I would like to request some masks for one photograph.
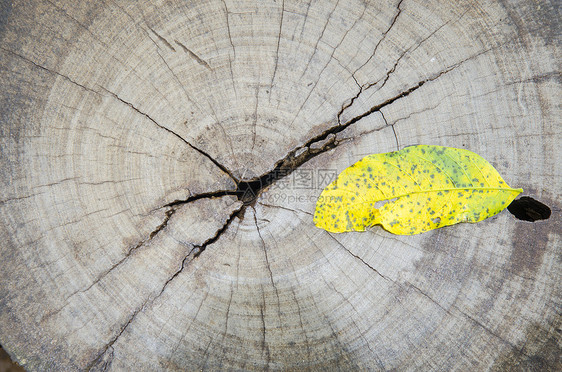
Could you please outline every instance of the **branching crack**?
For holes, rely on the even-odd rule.
[[[308,61],[304,70],[298,80],[302,80],[311,64],[312,61],[318,50],[318,46],[320,42],[324,36],[326,30],[330,22],[332,16],[339,4],[339,0],[338,0],[333,7],[327,17],[326,21],[322,30],[319,37],[317,38],[316,43],[313,48],[313,53],[310,57]]]
[[[355,74],[368,63],[370,62],[375,55],[380,45],[395,24],[398,18],[402,11],[400,7],[403,1],[404,0],[399,0],[398,4],[397,5],[397,10],[388,28],[383,32],[382,36],[375,46],[373,52],[369,58],[358,68],[355,71],[352,75],[355,79]]]
[[[217,191],[202,193],[193,195],[183,200],[176,200],[156,209],[169,208],[165,213],[165,217],[162,223],[151,232],[148,237],[129,250],[124,257],[107,270],[102,273],[92,284],[85,289],[78,292],[85,292],[99,282],[104,277],[125,261],[132,253],[148,243],[157,235],[166,228],[171,218],[177,210],[179,206],[193,202],[202,199],[210,199],[230,195],[236,195],[236,191],[232,190],[221,190]]]
[[[105,277],[118,267],[126,260],[136,251],[140,248],[144,246],[151,241],[156,236],[167,227],[168,223],[173,215],[176,211],[176,208],[171,208],[165,212],[165,217],[162,223],[155,228],[149,235],[147,238],[141,241],[133,247],[129,249],[125,255],[117,262],[108,269],[101,273],[89,286],[84,289],[74,293],[67,298],[67,300],[71,297],[77,293],[82,293],[87,291],[97,284]]]
[[[187,264],[190,260],[196,258],[210,245],[216,242],[220,237],[228,228],[235,218],[242,218],[246,209],[246,205],[242,204],[241,206],[232,212],[222,227],[217,230],[213,236],[208,239],[200,245],[193,247],[188,254],[183,259],[179,269],[165,282],[162,288],[159,293],[155,296],[153,300],[159,297],[164,291],[170,282],[171,282],[183,271]]]
[[[229,217],[224,224],[220,229],[216,231],[215,235],[207,240],[199,246],[194,247],[193,251],[194,253],[194,258],[196,258],[205,250],[207,246],[212,244],[216,242],[220,237],[228,228],[235,218],[243,218],[246,207],[245,205],[241,205],[241,206],[232,212]]]
[[[103,347],[101,351],[91,363],[85,369],[89,371],[102,361],[104,356],[107,352],[115,343],[133,321],[139,313],[143,311],[146,307],[150,305],[158,298],[162,295],[166,288],[184,269],[189,261],[196,258],[205,250],[207,246],[217,241],[224,232],[225,232],[236,217],[240,217],[244,213],[246,206],[242,205],[232,212],[222,227],[219,228],[212,237],[208,239],[200,245],[192,248],[188,254],[182,261],[180,268],[164,283],[160,291],[154,297],[149,297],[135,310],[124,324],[119,328],[119,332]]]
[[[367,111],[351,119],[344,123],[339,123],[307,141],[304,145],[298,147],[289,152],[286,157],[277,162],[274,166],[272,170],[259,177],[248,180],[243,180],[237,183],[238,187],[237,189],[238,195],[245,195],[246,199],[238,198],[249,205],[253,205],[261,192],[263,190],[275,182],[291,174],[294,170],[315,157],[336,147],[344,139],[338,139],[336,135],[362,119],[376,112],[380,112],[381,109],[409,95],[427,83],[435,80],[454,69],[466,61],[486,52],[484,51],[479,54],[457,63],[450,66],[444,70],[426,79],[421,81],[407,89],[379,104],[372,107]],[[353,102],[360,94],[361,90],[351,101],[351,102],[343,107],[338,114],[338,119],[346,108],[350,106]]]
[[[340,110],[337,115],[337,119],[338,125],[342,125],[341,121],[341,117],[347,108],[351,107],[355,101],[362,93],[364,89],[364,86],[360,85],[354,76],[352,74],[352,77],[359,88],[359,90],[355,96],[351,98],[351,100],[346,104],[344,104]]]
[[[97,276],[92,283],[85,288],[75,291],[65,298],[65,305],[57,309],[46,314],[41,318],[41,322],[43,322],[52,316],[58,313],[68,305],[68,300],[77,294],[86,292],[96,285],[104,278],[117,268],[122,265],[125,261],[131,257],[133,253],[151,241],[161,232],[165,230],[172,217],[180,206],[202,199],[211,199],[229,195],[235,196],[236,192],[233,190],[221,190],[217,191],[202,193],[193,195],[183,200],[176,200],[166,204],[151,211],[152,212],[164,208],[169,208],[165,213],[165,217],[160,225],[159,225],[144,239],[128,250],[126,254],[117,262]],[[210,244],[210,242],[206,242],[202,245]]]
[[[412,46],[405,50],[396,60],[392,68],[388,70],[384,78],[380,79],[375,82],[366,84],[361,87],[363,91],[372,87],[378,84],[382,79],[382,84],[378,87],[377,91],[383,88],[391,76],[395,71],[397,67],[400,62],[407,54],[412,53],[449,23],[451,21],[447,21],[440,26],[419,42],[414,47]],[[461,19],[464,15],[466,11],[457,19],[457,21]]]
[[[387,71],[385,77],[374,82],[360,85],[354,75],[373,58],[379,46],[396,21],[401,12],[400,6],[403,0],[400,0],[397,6],[398,11],[392,21],[390,26],[377,44],[371,57],[352,74],[352,77],[359,88],[358,93],[351,99],[349,103],[343,106],[337,116],[338,124],[341,125],[341,117],[346,109],[353,105],[354,101],[366,90],[378,84],[382,81],[382,85],[376,90],[379,90],[384,87],[386,83],[389,79],[391,74],[394,73],[399,63],[406,54],[411,53],[418,49],[423,44],[432,37],[451,21],[448,21],[444,23],[419,42],[413,48],[411,47],[404,51],[398,58],[391,69]],[[468,10],[461,14],[455,22],[458,22],[466,13]],[[460,62],[462,63],[467,60]]]

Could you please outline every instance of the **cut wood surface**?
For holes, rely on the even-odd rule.
[[[0,345],[27,371],[178,370],[561,370],[562,254],[560,212],[562,183],[560,2],[521,0],[505,1],[232,1],[4,0],[0,6]],[[548,221],[520,221],[506,211],[477,224],[461,224],[413,236],[395,236],[376,226],[361,233],[332,234],[315,227],[312,218],[317,198],[329,178],[369,154],[393,151],[417,143],[466,148],[486,158],[508,183],[553,209]]]

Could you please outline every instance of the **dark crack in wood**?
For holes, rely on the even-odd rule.
[[[124,324],[119,328],[119,332],[104,346],[99,354],[95,358],[85,369],[89,371],[101,362],[103,361],[103,357],[125,331],[134,320],[138,314],[144,310],[148,306],[152,304],[155,300],[161,296],[167,287],[185,268],[190,258],[195,259],[205,250],[207,246],[216,242],[227,229],[234,219],[244,213],[245,209],[245,205],[239,206],[239,208],[232,212],[222,227],[219,228],[212,237],[208,239],[201,245],[193,247],[183,260],[180,267],[163,285],[160,291],[155,296],[147,298],[140,307],[135,310]]]
[[[132,109],[139,114],[144,116],[152,122],[158,127],[172,134],[193,149],[208,159],[222,171],[228,175],[236,184],[238,181],[227,168],[203,150],[195,146],[188,141],[183,137],[177,133],[165,126],[160,124],[150,116],[137,108],[131,103],[126,101],[114,93],[105,88],[100,86],[104,90],[112,96],[124,104],[128,106]]]
[[[285,8],[285,0],[282,0],[281,6],[281,10],[279,26],[277,42],[276,48],[275,63],[274,69],[270,83],[270,92],[272,90],[278,67],[279,51],[281,38],[283,23]]]
[[[385,126],[384,127],[379,129],[380,130],[384,128],[386,128],[390,126],[393,132],[395,138],[397,149],[398,150],[400,150],[400,147],[398,137],[394,126],[395,122],[391,124],[389,124],[383,112],[381,110],[380,112],[381,116],[384,122],[385,122]]]
[[[450,22],[450,20],[445,22],[440,26],[433,31],[427,36],[413,46],[411,46],[402,53],[396,60],[392,68],[388,70],[384,78],[380,79],[375,82],[366,84],[362,87],[362,91],[368,89],[378,84],[382,79],[382,84],[378,87],[377,91],[383,88],[390,77],[395,71],[398,65],[405,55],[413,53],[416,50],[429,39],[432,37]],[[467,8],[454,22],[458,22],[465,15],[468,10]]]
[[[339,0],[338,0],[333,7],[328,15],[327,19],[324,25],[320,35],[316,41],[316,42],[313,48],[313,52],[306,64],[306,66],[301,75],[299,79],[299,81],[303,79],[312,61],[318,50],[318,46],[324,35],[328,25],[335,10],[338,6],[339,4]],[[318,83],[318,81],[315,82]]]
[[[274,290],[277,300],[278,310],[278,314],[280,325],[282,324],[281,313],[281,308],[279,292],[274,280],[273,273],[271,269],[269,258],[265,241],[262,236],[259,227],[257,219],[257,214],[255,208],[252,206],[254,213],[254,220],[257,232],[262,244],[262,247],[264,254],[265,261],[269,276],[271,284]]]
[[[294,213],[300,213],[298,212],[305,214],[312,216],[313,216],[313,213],[309,212],[299,209],[293,209],[278,205],[273,205],[265,203],[264,203],[260,201],[258,204],[270,208],[276,208],[285,210],[290,211]]]
[[[65,298],[65,305],[57,309],[46,314],[41,318],[40,322],[43,322],[59,312],[67,306],[68,306],[68,300],[77,294],[86,292],[96,285],[104,278],[121,265],[132,256],[133,253],[151,241],[168,226],[169,221],[180,206],[203,199],[214,199],[229,195],[236,196],[236,192],[233,190],[218,190],[220,191],[207,192],[193,195],[183,200],[176,200],[166,204],[151,211],[151,213],[157,210],[165,208],[169,209],[165,213],[165,217],[161,224],[156,227],[147,237],[128,250],[126,254],[117,262],[97,276],[92,283],[85,288],[75,291]],[[202,245],[211,244],[206,242]]]
[[[415,290],[416,292],[424,297],[430,301],[435,305],[441,309],[442,311],[451,316],[454,316],[448,309],[444,307],[437,301],[430,296],[428,295],[418,287],[410,282],[406,282],[407,285]]]
[[[53,70],[41,65],[26,57],[13,51],[0,46],[0,49],[7,53],[19,58],[35,67],[47,72],[50,74],[58,76],[71,83],[89,92],[93,93],[97,95],[101,95],[100,93],[86,86],[75,81],[69,77],[57,71]]]
[[[266,363],[265,370],[268,371],[271,358],[269,346],[267,342],[267,328],[265,320],[265,315],[264,313],[266,309],[265,293],[262,287],[261,289],[262,295],[262,306],[260,306],[260,315],[262,326],[262,337],[261,344],[262,352],[265,353],[265,359]]]
[[[147,299],[141,306],[136,309],[128,319],[120,328],[118,332],[102,349],[94,359],[94,360],[87,365],[85,370],[90,371],[94,368],[98,366],[99,364],[103,364],[102,371],[103,371],[111,364],[111,360],[104,360],[105,355],[109,349],[112,349],[111,353],[113,354],[113,348],[112,348],[115,343],[135,318],[144,308],[148,301]]]
[[[352,75],[355,79],[355,74],[368,63],[370,62],[375,55],[380,45],[386,37],[387,33],[388,34],[395,24],[398,18],[402,11],[400,7],[403,1],[404,0],[399,0],[397,7],[396,5],[397,10],[388,28],[383,33],[380,39],[375,46],[373,52],[369,58],[358,68],[355,71]]]
[[[209,64],[190,49],[188,48],[183,44],[177,40],[174,40],[176,44],[178,44],[184,51],[186,53],[192,58],[199,64],[202,66],[206,67],[207,69],[212,70]]]
[[[435,80],[453,70],[460,65],[465,62],[487,52],[487,50],[454,64],[426,79],[421,81],[393,97],[388,99],[383,102],[372,107],[367,111],[357,116],[342,124],[339,123],[314,137],[309,140],[304,144],[295,148],[288,153],[286,157],[280,160],[274,165],[273,169],[258,177],[248,180],[240,180],[237,184],[237,190],[240,200],[249,205],[254,205],[258,197],[262,191],[275,182],[290,175],[294,170],[315,157],[336,147],[342,141],[338,139],[336,135],[362,119],[403,98],[406,97],[427,83]],[[350,105],[344,105],[336,116],[340,117],[342,112]],[[319,142],[323,145],[318,146]]]
[[[149,26],[148,27],[153,34],[157,36],[160,41],[167,47],[174,52],[176,52],[176,50],[168,40],[166,39]]]
[[[507,346],[511,349],[520,354],[527,356],[522,349],[517,347],[516,345],[509,341],[505,339],[485,325],[484,324],[462,310],[453,303],[450,308],[454,309],[469,321],[485,331],[488,334],[494,337]],[[420,288],[409,282],[406,282],[407,285],[415,290],[416,292],[429,300],[450,316],[457,317],[449,310],[444,307],[437,301],[420,289]]]
[[[208,239],[200,245],[193,247],[188,254],[183,259],[179,269],[167,280],[160,291],[158,295],[154,297],[154,300],[162,295],[167,286],[182,272],[191,258],[193,259],[198,257],[206,249],[208,245],[215,243],[220,237],[228,228],[235,218],[243,216],[246,208],[245,204],[241,206],[232,212],[225,222],[222,227],[218,229],[212,237]]]
[[[388,281],[393,281],[387,277],[383,275],[376,269],[369,264],[360,257],[352,252],[339,241],[333,234],[326,232],[327,235],[331,237],[334,241],[348,253],[363,264],[382,278]]]
[[[171,218],[174,214],[176,212],[176,208],[171,208],[165,212],[165,217],[161,224],[156,227],[149,235],[148,237],[142,240],[134,246],[127,251],[127,252],[121,259],[99,275],[96,278],[89,286],[82,290],[76,292],[67,297],[66,302],[71,297],[78,293],[82,293],[87,291],[97,284],[105,277],[118,267],[124,262],[136,251],[150,242],[161,232],[166,228]]]
[[[231,196],[238,196],[237,191],[233,190],[220,190],[216,191],[208,192],[192,195],[185,199],[177,199],[162,206],[155,209],[160,209],[168,207],[177,207],[177,206],[193,202],[202,199],[212,199],[230,195]]]

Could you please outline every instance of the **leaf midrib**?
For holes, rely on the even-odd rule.
[[[382,199],[377,199],[376,201],[390,200],[392,199],[399,198],[414,194],[419,194],[433,192],[448,191],[471,190],[476,190],[480,191],[489,190],[501,191],[516,192],[520,193],[524,191],[521,188],[515,189],[508,187],[464,187],[462,188],[455,188],[433,189],[428,189],[416,191],[409,192],[404,194],[396,195]]]

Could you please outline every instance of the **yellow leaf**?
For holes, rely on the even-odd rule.
[[[493,166],[480,156],[467,150],[439,146],[419,145],[405,148],[401,151],[369,155],[346,169],[329,185],[324,189],[317,202],[314,217],[315,225],[330,232],[363,231],[368,227],[378,224],[391,233],[403,235],[412,235],[461,222],[477,222],[499,213],[523,190],[510,188],[503,180]],[[382,207],[376,202],[386,202]]]

